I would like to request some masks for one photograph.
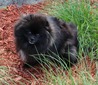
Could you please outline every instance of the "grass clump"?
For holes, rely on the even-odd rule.
[[[56,0],[52,3],[51,7],[49,4],[49,7],[46,7],[45,11],[49,12],[47,13],[49,14],[57,17],[67,22],[71,22],[77,25],[78,31],[78,37],[79,41],[80,53],[81,51],[85,54],[88,55],[88,51],[92,52],[92,51],[96,52],[94,54],[98,53],[98,48],[97,50],[98,44],[98,38],[97,40],[98,36],[98,16],[97,9],[93,9],[91,5],[90,6],[90,1],[88,0],[69,0],[61,2],[61,0],[60,1]]]
[[[98,59],[98,27],[98,15],[97,10],[98,12],[97,6],[95,10],[91,5],[89,0],[64,0],[62,3],[61,0],[54,0],[56,1],[51,1],[51,5],[47,6],[44,10],[44,12],[48,13],[50,15],[58,17],[58,18],[63,20],[67,22],[71,22],[77,25],[78,31],[79,49],[79,57],[81,61],[83,57],[84,55],[84,57],[89,56],[92,62],[95,58]],[[86,59],[83,59],[84,63],[80,63],[79,65],[75,66],[75,69],[69,69],[69,71],[66,76],[66,72],[61,68],[58,70],[59,67],[56,67],[56,71],[58,72],[54,72],[54,71],[51,66],[50,69],[51,70],[44,69],[44,70],[46,74],[44,80],[46,81],[45,84],[47,83],[47,85],[97,85],[98,73],[97,75],[98,71],[92,78],[92,75],[90,71],[93,66],[91,65],[89,67],[92,67],[88,69],[88,67],[87,63],[86,63]],[[91,64],[92,63],[88,63],[89,64]],[[75,72],[77,73],[74,73]]]

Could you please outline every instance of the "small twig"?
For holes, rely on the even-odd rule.
[[[84,61],[86,68],[86,69],[88,72],[88,68],[87,64],[86,60],[87,62],[86,57],[84,57]]]

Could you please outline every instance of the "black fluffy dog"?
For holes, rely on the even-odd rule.
[[[66,64],[71,65],[77,62],[77,55],[78,45],[77,34],[77,30],[76,26],[71,23],[67,23],[63,21],[58,19],[55,17],[49,16],[38,14],[30,14],[23,17],[19,20],[15,26],[14,34],[15,34],[16,49],[19,54],[20,54],[21,58],[24,62],[25,63],[27,63],[33,66],[36,64],[38,64],[37,60],[35,58],[39,56],[32,57],[37,54],[46,54],[53,57],[55,57],[51,59],[57,58],[56,57],[54,54],[55,54],[59,55],[62,59],[62,60],[66,62]]]

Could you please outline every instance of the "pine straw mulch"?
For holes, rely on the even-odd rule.
[[[41,69],[40,66],[36,66],[33,68],[27,69],[29,70],[22,68],[23,64],[16,52],[15,49],[14,39],[13,35],[13,31],[15,22],[19,19],[20,15],[24,13],[35,13],[42,9],[43,9],[43,7],[47,4],[43,3],[39,3],[35,5],[23,5],[23,6],[18,8],[14,5],[11,5],[4,9],[1,9],[0,12],[0,66],[6,66],[8,67],[8,71],[7,69],[4,77],[5,83],[6,79],[10,84],[11,85],[16,85],[14,84],[16,81],[17,85],[19,85],[21,81],[22,82],[26,84],[27,85],[40,85],[42,84],[41,79],[42,77],[43,79],[44,74]],[[78,65],[78,70],[74,67],[72,68],[73,72],[73,76],[78,76],[78,72],[85,69],[86,68],[84,67],[89,67],[88,69],[91,73],[91,74],[94,79],[94,76],[96,72],[96,65],[94,61],[90,60],[89,56],[88,58],[87,56],[87,66],[83,63],[84,64],[78,64],[77,67]],[[3,76],[2,72],[0,72],[0,76],[2,74]],[[10,81],[12,79],[14,82],[14,83]],[[6,85],[3,83],[2,83],[2,85]],[[9,75],[10,77],[11,79],[9,79]],[[32,72],[33,76],[31,74]],[[1,79],[0,81],[1,82]],[[2,81],[3,82],[3,79]]]

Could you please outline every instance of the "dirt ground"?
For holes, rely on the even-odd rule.
[[[15,22],[19,19],[20,15],[24,13],[35,13],[42,9],[46,5],[43,3],[39,3],[35,5],[23,5],[22,7],[18,8],[14,5],[11,5],[4,9],[1,9],[0,12],[0,66],[7,66],[10,74],[13,74],[12,79],[13,77],[13,79],[17,84],[18,85],[19,85],[19,81],[23,82],[27,85],[41,85],[42,82],[40,81],[44,74],[41,70],[40,67],[41,66],[36,66],[33,68],[27,69],[29,70],[25,69],[22,68],[23,64],[16,52],[15,50],[14,37],[13,33],[14,27]],[[94,62],[92,62],[87,56],[87,62],[92,75],[93,77],[95,74],[96,70],[96,66]],[[71,68],[73,69],[73,74],[75,75],[77,74],[76,69],[75,67]],[[82,65],[77,65],[79,68],[80,70],[82,67]],[[37,78],[36,79],[30,74],[30,72],[34,74],[33,75]],[[10,85],[14,85],[13,83],[9,81],[12,84]],[[27,80],[31,81],[30,82],[26,81]],[[25,78],[26,80],[24,80]],[[37,82],[36,80],[37,79]]]
[[[22,80],[22,77],[26,79],[31,81],[34,80],[29,72],[22,68],[23,63],[22,62],[19,58],[19,57],[16,52],[15,49],[14,37],[13,33],[14,27],[15,22],[18,20],[21,14],[30,13],[35,13],[43,8],[45,4],[43,3],[39,3],[36,5],[24,5],[20,8],[18,8],[14,5],[8,6],[7,8],[0,10],[0,66],[3,65],[8,67],[10,71],[11,74],[14,74],[14,78],[16,82],[19,80],[23,81]],[[36,71],[35,69],[31,69],[28,71],[32,71],[34,74],[35,76],[36,74],[36,79],[38,76],[38,79],[41,73],[42,75],[42,73],[39,68],[40,67],[36,67]],[[16,76],[15,78],[15,75],[18,75],[18,77]],[[37,70],[38,68],[38,72]],[[28,83],[27,85],[29,85]]]

